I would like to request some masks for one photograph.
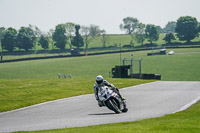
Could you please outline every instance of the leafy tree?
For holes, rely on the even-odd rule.
[[[76,25],[75,27],[76,31],[75,36],[74,38],[73,36],[72,45],[79,48],[83,46],[84,46],[83,38],[82,37],[79,32],[80,26],[81,25]]]
[[[158,32],[160,33],[164,33],[164,29],[159,26],[156,26]]]
[[[3,39],[3,35],[5,34],[6,29],[4,27],[0,27],[0,44],[2,39]],[[1,44],[1,46],[3,52],[3,48]]]
[[[178,40],[190,42],[193,39],[198,36],[198,22],[196,18],[189,16],[183,16],[185,17],[181,17],[177,20],[176,29],[175,29],[177,33],[177,37],[180,39]]]
[[[29,51],[28,50],[33,48],[36,37],[33,30],[29,27],[21,27],[18,33],[17,38],[17,47],[20,49],[24,49],[25,51]]]
[[[95,36],[100,35],[101,31],[99,26],[95,25],[90,25],[89,29],[90,33],[90,36]]]
[[[36,45],[38,41],[37,37],[38,38],[42,35],[42,31],[36,26],[29,24],[29,29],[30,27],[33,31],[33,35],[34,34],[36,38],[34,39],[34,49],[36,52]]]
[[[8,28],[5,32],[4,36],[3,34],[3,39],[1,41],[2,45],[2,49],[8,50],[9,52],[13,52],[14,48],[16,45],[16,39],[17,31],[16,30],[12,28]]]
[[[101,30],[100,30],[99,26],[95,25],[92,25],[88,26],[82,26],[81,28],[81,32],[83,36],[84,42],[86,44],[85,48],[85,52],[87,52],[88,47],[92,40],[94,40],[96,36],[100,35],[101,34]]]
[[[29,28],[31,28],[33,30],[34,34],[36,37],[40,37],[42,35],[42,31],[36,26],[29,24]]]
[[[86,52],[88,47],[90,43],[93,39],[94,38],[90,37],[90,27],[84,26],[82,26],[81,29],[81,33],[83,37],[83,40],[86,46],[85,48],[85,52]]]
[[[198,24],[198,31],[200,34],[200,21]]]
[[[0,27],[0,41],[2,39],[4,34],[5,34],[6,29],[4,27]]]
[[[106,31],[104,30],[101,31],[102,37],[101,41],[103,44],[103,48],[107,47],[106,46],[107,41],[108,43],[109,38],[106,34]]]
[[[168,44],[171,43],[171,40],[175,40],[174,34],[172,33],[167,33],[163,40],[165,40]]]
[[[148,38],[148,41],[152,44],[153,41],[157,41],[159,37],[159,34],[155,25],[148,24],[146,27],[145,32],[146,38]]]
[[[65,26],[62,24],[58,24],[60,25],[57,25],[54,33],[53,34],[53,39],[55,42],[55,46],[60,49],[65,49],[66,44],[67,42],[67,38],[65,34],[66,32]]]
[[[138,26],[138,28],[134,35],[137,42],[138,42],[139,44],[140,42],[143,47],[143,43],[146,37],[145,32],[145,24],[140,23]]]
[[[73,36],[75,32],[75,24],[70,22],[66,23],[65,22],[66,35],[68,36],[70,49],[72,48],[72,44],[71,43]]]
[[[129,17],[127,17],[123,19],[123,24],[120,24],[120,28],[121,30],[125,30],[127,34],[128,33],[130,36],[131,34],[131,38],[130,45],[134,45],[133,40],[134,37],[133,32],[137,29],[139,22],[137,18]]]
[[[49,42],[48,38],[43,35],[42,34],[39,40],[39,44],[43,47],[42,48],[46,49],[45,50],[49,48]]]
[[[120,24],[120,28],[121,30],[125,30],[126,32],[126,33],[130,34],[129,35],[133,33],[137,27],[139,22],[137,18],[129,17],[127,17],[123,19],[123,24]]]
[[[165,26],[164,30],[166,34],[167,33],[174,33],[176,28],[176,22],[172,21],[169,21]]]
[[[47,33],[47,36],[49,39],[50,40],[52,41],[50,41],[52,45],[52,49],[54,49],[54,44],[53,40],[51,40],[53,35],[54,31],[54,29],[50,29]],[[51,39],[50,39],[50,38],[51,38]]]

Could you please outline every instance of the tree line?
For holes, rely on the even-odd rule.
[[[80,25],[69,22],[64,24],[63,24],[59,24],[54,28],[56,29],[52,29],[47,33],[42,33],[42,31],[38,28],[36,26],[30,25],[27,27],[21,27],[18,31],[15,29],[11,27],[7,29],[3,28],[5,27],[0,27],[0,35],[1,45],[2,51],[6,50],[10,52],[14,51],[17,47],[19,50],[23,50],[27,51],[32,48],[36,47],[36,44],[41,45],[41,46],[44,50],[49,49],[49,43],[51,42],[50,39],[54,40],[52,45],[62,50],[65,49],[67,43],[68,45],[69,43],[70,49],[74,46],[78,48],[82,47],[85,43],[86,47],[85,49],[87,52],[87,49],[90,43],[93,39],[99,35],[102,35],[102,41],[106,43],[105,30],[100,30],[100,27],[96,25],[84,26],[80,27]]]
[[[123,23],[121,24],[120,25],[121,30],[124,30],[127,34],[131,35],[132,40],[131,40],[130,44],[132,44],[134,38],[136,41],[142,45],[143,45],[144,40],[147,39],[152,45],[153,41],[158,41],[159,35],[161,33],[166,33],[166,35],[164,38],[164,40],[168,43],[172,42],[171,41],[171,40],[175,40],[175,35],[177,36],[180,41],[185,41],[189,42],[196,37],[200,36],[199,35],[200,29],[200,24],[195,17],[187,16],[181,16],[177,21],[177,22],[172,21],[167,23],[167,24],[163,30],[160,26],[156,26],[152,24],[146,24],[148,25],[143,24],[136,18],[131,17],[127,17],[123,19]]]
[[[108,36],[105,30],[100,29],[100,27],[96,25],[84,26],[79,25],[74,23],[69,22],[64,24],[58,24],[55,29],[51,29],[48,33],[43,33],[38,27],[31,25],[27,27],[21,27],[18,31],[12,27],[8,28],[0,27],[0,35],[1,45],[2,51],[6,50],[10,52],[15,51],[16,48],[23,50],[27,51],[36,47],[36,44],[40,45],[44,50],[49,49],[50,37],[53,40],[52,45],[60,49],[65,49],[67,43],[68,45],[69,43],[70,49],[74,46],[78,48],[85,46],[85,52],[87,52],[88,47],[92,40],[94,40],[97,36],[101,35],[101,42],[105,48],[108,40]],[[158,40],[160,33],[166,33],[164,40],[168,43],[175,39],[176,35],[180,41],[185,41],[189,42],[194,38],[199,36],[200,28],[200,24],[195,17],[187,16],[182,16],[176,22],[172,21],[168,22],[166,26],[162,29],[160,26],[156,26],[152,24],[148,24],[146,25],[142,23],[136,18],[132,17],[128,17],[124,18],[122,23],[120,24],[119,28],[127,34],[131,36],[130,44],[133,45],[134,38],[139,44],[143,45],[145,38],[152,44],[153,42]]]

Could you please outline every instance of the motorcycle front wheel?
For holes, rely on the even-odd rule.
[[[112,98],[110,98],[110,99],[106,101],[106,104],[109,109],[114,111],[114,112],[118,114],[118,113],[122,113],[121,112],[119,108],[119,103],[116,99]]]

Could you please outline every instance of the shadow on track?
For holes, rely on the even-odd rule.
[[[87,114],[90,115],[113,115],[117,113],[98,113],[96,114]]]

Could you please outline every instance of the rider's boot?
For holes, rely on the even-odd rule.
[[[104,106],[102,105],[104,104],[100,101],[98,101],[99,108],[100,107]]]
[[[125,101],[126,100],[125,97],[121,96],[121,95],[118,91],[118,94],[122,101]]]
[[[124,102],[126,100],[125,97],[122,96],[121,98]]]
[[[121,95],[117,87],[115,91],[117,93],[123,102],[124,100],[125,102],[125,97],[121,96]]]

